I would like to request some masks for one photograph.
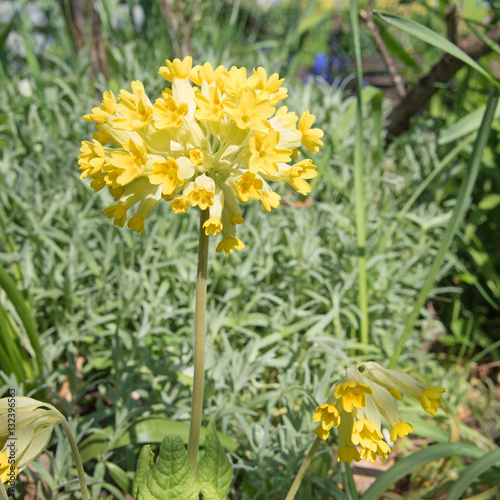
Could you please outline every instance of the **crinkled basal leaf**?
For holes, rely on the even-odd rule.
[[[161,445],[158,460],[155,466],[149,471],[145,473],[144,478],[139,485],[137,500],[198,500],[200,488],[192,472],[182,440],[179,436],[171,435],[165,437]]]
[[[208,426],[206,438],[204,445],[205,454],[200,461],[197,471],[197,479],[200,485],[204,500],[225,500],[230,487],[232,476],[232,467],[219,440],[216,431],[215,426],[212,421]]]
[[[133,483],[133,494],[134,498],[137,498],[138,490],[139,486],[148,472],[152,470],[155,466],[154,454],[151,449],[151,445],[145,445],[142,449],[139,456],[137,464],[136,471]]]

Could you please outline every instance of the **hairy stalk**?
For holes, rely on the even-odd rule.
[[[196,474],[197,460],[199,445],[202,416],[204,383],[205,328],[207,273],[208,251],[208,238],[203,227],[209,216],[208,209],[201,211],[200,220],[199,246],[198,259],[198,266],[196,290],[195,315],[194,363],[194,371],[190,429],[187,453],[190,464],[194,474]]]
[[[85,478],[83,466],[78,448],[73,436],[67,420],[64,418],[61,423],[68,439],[74,458],[80,484],[82,495],[82,500],[88,500],[89,498],[87,487],[85,482]]]
[[[317,437],[296,476],[285,499],[286,500],[293,500],[297,492],[311,462],[314,456],[317,449],[322,441],[319,437]]]
[[[367,283],[366,256],[366,233],[365,210],[365,201],[364,186],[366,181],[365,177],[363,151],[363,135],[362,96],[362,76],[361,53],[359,33],[358,10],[358,4],[357,0],[350,0],[350,17],[354,41],[354,45],[356,60],[356,87],[357,99],[355,133],[354,168],[355,208],[356,236],[358,279],[358,304],[360,311],[360,343],[367,346],[369,342],[369,329]]]

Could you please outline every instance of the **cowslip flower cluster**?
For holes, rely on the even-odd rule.
[[[2,483],[11,482],[23,468],[40,455],[46,447],[51,437],[54,426],[64,421],[64,417],[54,406],[26,397],[0,398],[0,479]]]
[[[338,428],[339,440],[338,461],[351,462],[352,460],[359,461],[363,458],[368,461],[374,462],[378,456],[385,460],[391,450],[388,443],[384,441],[381,431],[381,414],[391,426],[390,438],[392,442],[411,433],[414,429],[409,423],[402,421],[396,406],[396,400],[400,400],[402,393],[420,400],[423,409],[434,416],[441,402],[439,394],[446,390],[439,387],[429,387],[407,374],[396,370],[386,369],[374,362],[366,362],[348,368],[344,379],[332,387],[326,403],[317,407],[313,418],[314,422],[321,422],[315,431],[316,435],[326,441],[332,427]]]
[[[105,213],[117,226],[124,227],[128,210],[138,203],[138,210],[128,221],[128,226],[140,234],[144,233],[144,223],[162,198],[170,203],[171,208],[177,215],[197,206],[202,210],[209,209],[209,217],[203,226],[207,235],[223,234],[216,251],[230,253],[235,249],[240,250],[245,246],[236,236],[236,226],[244,221],[238,202],[245,204],[251,199],[260,201],[267,212],[279,205],[281,197],[272,189],[268,182],[288,182],[299,193],[307,195],[311,189],[307,181],[317,176],[316,167],[309,158],[291,165],[292,158],[298,158],[300,145],[316,154],[322,145],[323,131],[312,127],[316,117],[306,111],[300,118],[285,106],[276,107],[278,103],[287,97],[287,89],[282,86],[283,80],[276,73],[269,76],[261,66],[248,75],[245,68],[219,66],[215,69],[208,63],[192,67],[192,57],[175,59],[159,69],[159,74],[171,84],[153,104],[149,99],[140,80],[131,83],[132,92],[121,90],[116,98],[111,91],[104,93],[102,104],[83,117],[98,124],[92,141],[82,141],[79,162],[82,178],[91,177],[91,186],[96,192],[107,186],[116,203],[106,208]]]

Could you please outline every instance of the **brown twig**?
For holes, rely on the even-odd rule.
[[[408,128],[410,120],[429,100],[440,87],[436,84],[448,82],[456,73],[460,69],[466,64],[462,61],[446,53],[440,60],[415,86],[399,104],[394,107],[388,118],[388,124],[387,128],[388,136],[388,143],[393,138],[398,136]],[[460,48],[472,59],[476,60],[491,52],[491,48],[473,34],[470,34],[459,44]],[[494,28],[488,31],[485,35],[496,44],[500,43],[500,22]]]
[[[403,98],[406,96],[406,89],[400,75],[398,73],[394,61],[390,55],[374,22],[373,21],[371,11],[367,12],[361,9],[360,16],[364,22],[372,37],[383,60],[393,82],[400,97]]]
[[[457,4],[451,4],[446,7],[445,16],[445,20],[447,32],[447,37],[450,41],[456,45],[458,45],[458,23]]]
[[[174,52],[173,56],[182,58],[191,54],[191,34],[194,22],[195,15],[199,7],[197,0],[193,3],[189,18],[187,14],[189,4],[184,2],[178,2],[174,0],[162,0],[163,11],[166,21],[170,24],[171,30],[171,38]]]
[[[106,44],[103,36],[99,14],[91,0],[60,0],[66,15],[70,19],[73,37],[78,53],[88,47],[89,47],[90,54],[94,76],[100,73],[107,79],[109,75],[106,48]]]

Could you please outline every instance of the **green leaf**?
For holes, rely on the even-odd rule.
[[[485,109],[485,104],[454,123],[442,133],[438,141],[438,145],[444,145],[457,140],[473,132],[475,132],[479,129]],[[495,118],[500,117],[500,105],[497,105],[495,113]]]
[[[232,467],[218,438],[215,425],[212,421],[207,428],[206,440],[204,445],[205,453],[199,463],[197,470],[197,479],[200,485],[204,500],[224,500],[227,496],[230,487],[232,476]]]
[[[24,298],[17,288],[13,279],[0,266],[0,289],[3,289],[14,306],[17,312],[19,317],[22,322],[34,352],[36,357],[38,372],[40,376],[43,374],[44,368],[43,355],[40,347],[37,330],[37,327]]]
[[[121,491],[126,492],[130,492],[132,482],[126,472],[120,467],[112,462],[106,461],[105,463],[108,472],[113,480],[120,489]]]
[[[178,435],[183,439],[184,443],[188,443],[189,431],[189,423],[174,421],[167,418],[155,415],[135,420],[124,432],[118,442],[114,442],[113,449],[119,448],[124,446],[141,444],[160,443],[166,434],[174,434]],[[83,464],[100,456],[103,452],[109,440],[105,434],[111,433],[112,428],[109,426],[103,429],[103,433],[94,434],[83,440],[79,447]],[[225,449],[233,453],[239,445],[230,437],[221,433],[219,437]],[[201,445],[203,445],[206,429],[202,426],[201,433]]]
[[[448,494],[445,500],[459,500],[462,494],[473,481],[481,474],[492,466],[500,461],[500,449],[498,448],[487,453],[482,457],[471,464],[467,468],[464,472],[461,472],[460,477],[455,481]]]
[[[145,475],[153,469],[155,465],[154,454],[151,449],[151,445],[145,445],[142,449],[139,455],[134,479],[133,483],[132,492],[134,498],[137,498],[139,486],[144,479]]]
[[[446,52],[467,64],[498,86],[498,82],[474,60],[450,41],[421,24],[394,14],[382,11],[374,11],[374,14],[387,23],[409,34],[431,45]]]
[[[198,500],[200,489],[188,461],[187,454],[181,437],[173,435],[169,435],[164,438],[160,447],[159,456],[157,463],[150,471],[146,472],[143,481],[139,484],[138,493],[138,500]]]
[[[400,479],[414,470],[419,468],[435,460],[452,456],[469,456],[471,452],[469,448],[459,443],[448,443],[434,445],[410,455],[400,460],[386,471],[382,473],[364,494],[360,500],[378,500],[381,496],[387,490]]]
[[[478,207],[479,209],[484,210],[490,210],[497,207],[500,203],[500,194],[493,193],[486,196],[479,202]]]

